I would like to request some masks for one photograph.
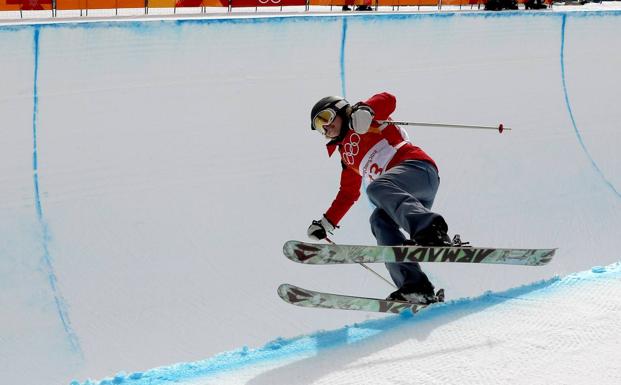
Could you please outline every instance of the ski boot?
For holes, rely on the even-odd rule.
[[[437,216],[430,225],[414,235],[413,239],[417,246],[453,246],[451,239],[447,234],[448,226],[442,217]]]
[[[386,298],[387,300],[408,302],[419,305],[428,305],[439,302],[444,302],[444,289],[439,289],[435,294],[432,285],[428,290],[424,290],[420,287],[407,284],[393,292]]]
[[[426,306],[431,304],[436,303],[444,302],[445,296],[444,289],[439,289],[435,294],[431,294],[413,293],[404,293],[399,290],[392,293],[386,298],[387,300],[396,301],[408,302],[413,304]]]

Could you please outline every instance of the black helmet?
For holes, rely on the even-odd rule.
[[[319,100],[313,107],[311,111],[311,131],[316,129],[314,122],[319,113],[325,110],[331,110],[335,116],[339,114],[343,117],[345,117],[344,111],[350,106],[349,102],[342,97],[338,96],[328,96]]]

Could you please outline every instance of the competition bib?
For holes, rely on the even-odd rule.
[[[367,185],[374,181],[378,177],[383,174],[388,164],[396,153],[397,149],[390,145],[386,139],[383,139],[377,143],[366,153],[359,166],[359,173],[362,177],[364,183]]]

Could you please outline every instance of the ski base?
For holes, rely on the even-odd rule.
[[[397,314],[409,309],[414,313],[429,305],[422,305],[399,301],[395,301],[373,298],[360,297],[320,292],[310,290],[302,288],[289,284],[281,284],[278,289],[278,295],[286,302],[294,305],[306,307],[332,309],[353,310],[372,312],[391,313]]]
[[[319,244],[291,240],[284,243],[283,252],[286,257],[295,262],[307,264],[333,264],[366,263],[436,262],[449,262],[499,264],[531,266],[537,266],[544,265],[550,262],[555,253],[556,249],[513,249],[470,247],[434,247],[412,246],[375,246],[353,245]]]

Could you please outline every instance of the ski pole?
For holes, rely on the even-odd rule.
[[[496,130],[500,133],[506,130],[511,130],[511,128],[505,126],[501,123],[497,126],[468,125],[460,124],[431,123],[417,122],[398,121],[386,120],[378,120],[377,122],[380,124],[389,123],[387,124],[404,125],[418,126],[429,127],[442,127],[455,128],[478,129]]]
[[[396,289],[397,289],[396,285],[389,281],[381,275],[371,268],[364,263],[360,262],[357,263],[378,277],[392,287]],[[333,245],[337,244],[327,237],[325,238],[327,242]]]

